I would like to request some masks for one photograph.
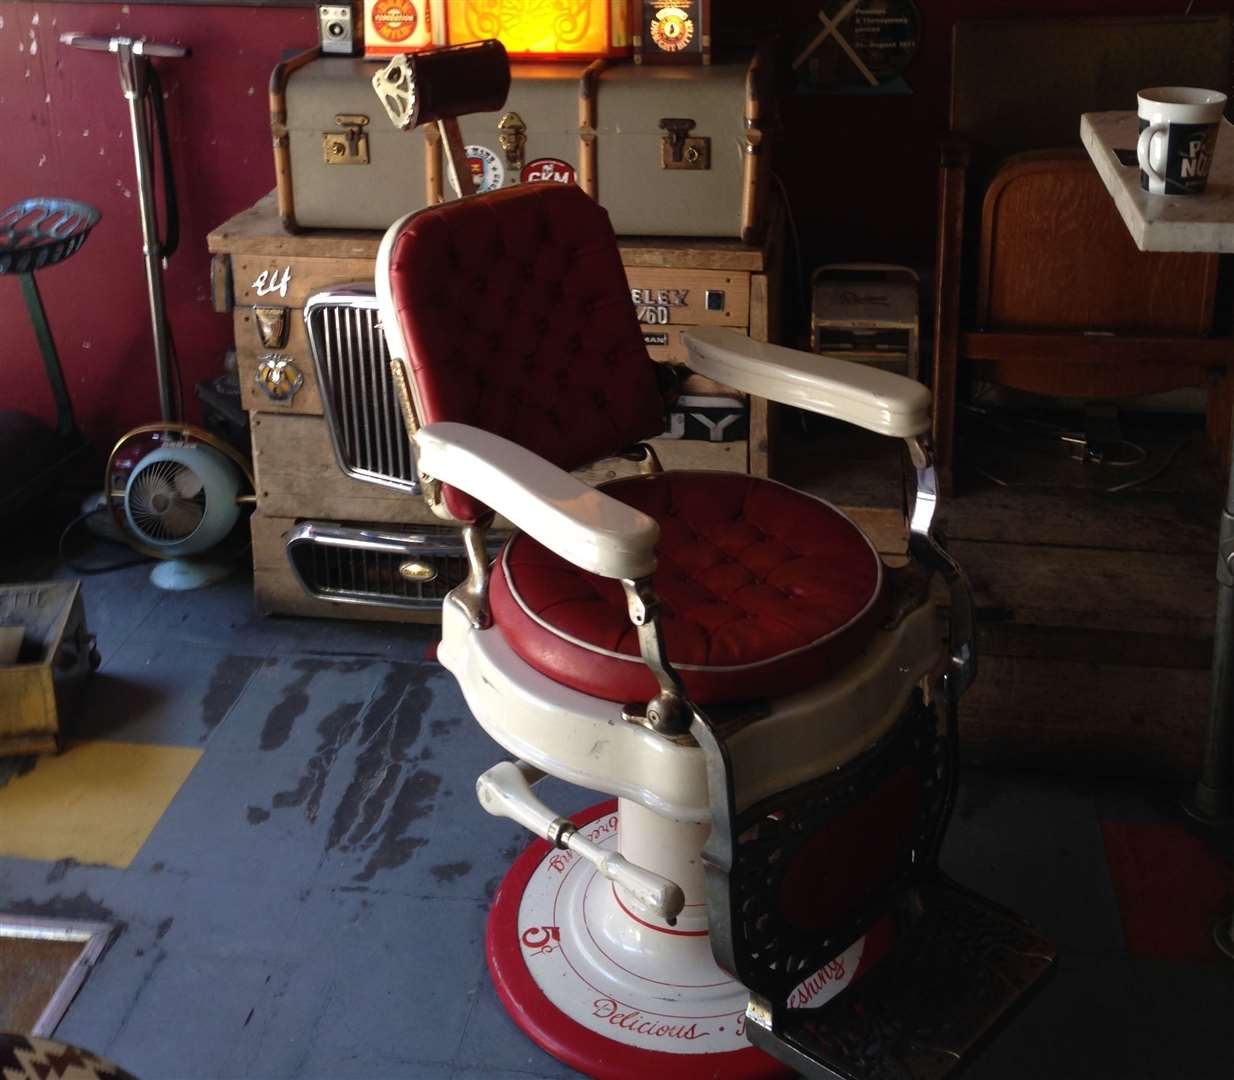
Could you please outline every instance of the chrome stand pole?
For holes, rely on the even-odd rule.
[[[1234,452],[1232,448],[1225,506],[1221,516],[1216,573],[1218,586],[1218,596],[1209,708],[1202,769],[1190,798],[1183,801],[1183,810],[1202,825],[1213,827],[1227,827],[1234,823],[1234,503]],[[1234,961],[1234,918],[1233,914],[1220,917],[1213,925],[1212,937],[1217,949],[1229,959]]]
[[[60,34],[60,43],[87,51],[110,52],[118,56],[121,86],[129,108],[143,238],[143,246],[162,419],[166,422],[180,421],[180,406],[172,386],[171,341],[166,312],[163,277],[163,253],[158,234],[152,151],[145,114],[145,98],[149,83],[149,57],[182,58],[188,56],[188,48],[177,45],[166,45],[123,36],[104,38],[73,32]]]
[[[173,392],[171,365],[171,346],[166,315],[161,245],[159,241],[154,189],[152,153],[145,113],[145,98],[148,82],[148,60],[135,51],[133,42],[123,41],[116,50],[119,58],[121,85],[129,107],[143,239],[143,253],[145,264],[160,404],[161,418],[168,422],[179,420],[179,403]]]
[[[1234,823],[1234,453],[1232,453],[1225,505],[1221,517],[1216,571],[1218,592],[1209,710],[1202,768],[1191,797],[1182,804],[1187,813],[1205,825],[1220,826]]]

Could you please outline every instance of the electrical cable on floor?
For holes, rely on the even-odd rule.
[[[964,408],[969,414],[979,417],[994,430],[1011,435],[1042,433],[1048,440],[1085,447],[1085,455],[1081,462],[1086,466],[1099,466],[1124,469],[1143,465],[1150,457],[1149,451],[1139,444],[1126,439],[1100,445],[1129,449],[1130,456],[1123,459],[1112,459],[1107,456],[1093,454],[1085,437],[1060,426],[1025,416],[1017,416],[1012,421],[1005,416],[996,416],[993,411],[970,403]],[[1170,466],[1187,442],[1183,440],[1178,442],[1167,452],[1159,465],[1146,473],[1112,486],[1090,489],[1104,493],[1118,493],[1144,484],[1162,475]],[[998,477],[982,467],[974,465],[973,470],[980,476],[999,486],[1009,488],[1024,486]]]
[[[1164,473],[1173,462],[1185,444],[1185,441],[1179,441],[1169,452],[1159,467],[1144,476],[1135,478],[1105,490],[1110,493],[1120,492],[1145,483],[1156,478]]]
[[[1014,485],[990,473],[978,466],[973,466],[974,470],[978,475],[1000,487],[1009,488]]]
[[[154,562],[152,558],[143,556],[114,563],[97,566],[82,565],[71,560],[65,553],[65,545],[71,531],[91,517],[100,513],[109,512],[109,507],[99,506],[77,515],[66,525],[60,534],[57,546],[59,560],[76,573],[88,576],[98,575]],[[105,541],[121,545],[123,541]]]

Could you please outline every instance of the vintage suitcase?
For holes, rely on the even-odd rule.
[[[435,127],[409,133],[393,128],[369,82],[378,65],[359,58],[322,56],[319,49],[313,49],[277,66],[271,76],[270,105],[279,213],[288,230],[319,227],[383,229],[403,213],[427,205],[426,191],[440,190],[440,158]]]
[[[620,235],[739,237],[751,243],[761,236],[765,214],[765,155],[761,153],[767,100],[760,55],[748,62],[691,68],[611,64],[527,63],[514,65],[510,96],[502,112],[461,117],[460,125],[478,190],[540,180],[576,182],[606,207]],[[357,59],[323,56],[311,50],[276,67],[271,82],[271,108],[280,213],[287,228],[385,228],[403,214],[454,195],[444,180],[441,147],[435,128],[403,133],[392,127],[369,83],[376,65]]]

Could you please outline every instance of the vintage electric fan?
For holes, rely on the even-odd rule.
[[[155,423],[136,428],[121,437],[108,459],[104,491],[106,503],[127,541],[139,552],[159,560],[150,574],[153,584],[174,591],[201,588],[225,577],[244,542],[244,529],[237,529],[244,508],[255,503],[253,476],[243,456],[207,431],[183,423]]]

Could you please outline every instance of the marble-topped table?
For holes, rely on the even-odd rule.
[[[1234,253],[1234,126],[1223,120],[1205,193],[1194,196],[1151,195],[1140,188],[1138,165],[1122,165],[1115,151],[1121,149],[1134,152],[1138,135],[1137,113],[1133,111],[1085,113],[1081,118],[1081,138],[1138,248],[1144,251],[1207,252]]]
[[[1234,253],[1234,126],[1223,120],[1206,189],[1198,196],[1151,195],[1140,188],[1138,165],[1122,165],[1116,150],[1134,150],[1138,135],[1137,114],[1132,111],[1086,113],[1081,116],[1081,138],[1139,249],[1147,251]],[[1207,825],[1234,825],[1234,457],[1233,453],[1218,547],[1218,599],[1209,711],[1202,768],[1194,790],[1183,808]],[[1234,960],[1234,917],[1220,917],[1212,928],[1216,947]]]

